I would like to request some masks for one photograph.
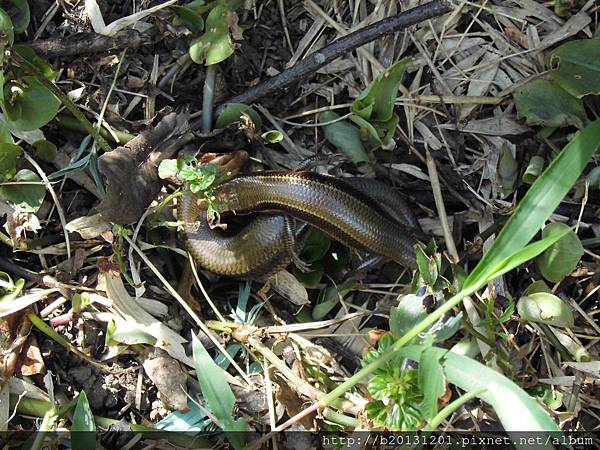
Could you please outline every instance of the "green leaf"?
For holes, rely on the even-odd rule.
[[[0,302],[8,302],[13,300],[19,296],[25,284],[25,280],[21,278],[14,282],[8,274],[4,272],[0,272],[0,281],[2,282],[0,285]]]
[[[571,95],[556,83],[544,80],[538,79],[529,82],[514,92],[514,99],[519,115],[526,118],[527,124],[554,127],[561,127],[570,125],[574,125],[580,129],[584,127],[587,120],[585,110],[581,101]]]
[[[193,61],[199,64],[205,61],[206,65],[211,65],[216,64],[228,58],[234,51],[232,41],[229,32],[229,27],[228,16],[235,13],[229,10],[227,6],[222,4],[217,4],[210,12],[206,20],[205,33],[201,36],[193,40],[190,46],[189,52]]]
[[[20,155],[23,151],[21,147],[12,143],[0,143],[0,181],[4,181],[12,179],[15,176],[17,167],[17,162]]]
[[[172,177],[176,177],[179,171],[178,166],[178,159],[165,159],[159,164],[158,171],[159,178],[166,179]]]
[[[441,363],[447,382],[451,383],[468,392],[482,390],[477,396],[492,406],[503,427],[507,431],[559,431],[558,427],[542,407],[522,389],[503,375],[472,359],[441,348],[422,346],[409,346],[398,350],[400,354],[413,360],[419,362],[425,350],[429,350],[432,354],[436,354]]]
[[[233,411],[235,404],[235,397],[229,385],[222,374],[222,370],[212,359],[198,338],[193,333],[192,338],[193,356],[196,373],[201,390],[207,405],[210,410],[222,426],[231,443],[235,448],[240,450],[244,448],[244,434],[239,432],[246,431],[247,425],[244,419],[233,420]],[[229,431],[234,433],[227,433]]]
[[[428,286],[434,286],[437,280],[438,276],[438,267],[435,261],[435,257],[429,257],[421,246],[416,246],[416,255],[417,263],[420,275]]]
[[[33,76],[25,76],[20,79],[18,83],[13,82],[5,84],[4,89],[4,100],[2,103],[2,107],[10,124],[20,131],[29,131],[37,129],[43,126],[52,120],[58,111],[60,105],[60,101],[38,81]]]
[[[294,276],[306,287],[311,288],[317,287],[323,276],[325,272],[324,265],[322,261],[316,261],[310,264],[310,270],[303,272],[295,267],[293,269]]]
[[[29,6],[27,0],[3,0],[1,3],[2,8],[8,13],[11,18],[14,28],[15,33],[21,33],[25,31],[29,25],[30,19],[30,13]],[[12,5],[7,5],[7,2],[11,4]]]
[[[24,184],[13,184],[0,186],[0,198],[6,200],[15,204],[16,208],[24,212],[31,212],[35,213],[41,205],[45,196],[45,187],[39,183],[41,181],[37,174],[27,169],[21,169],[14,177],[13,182],[21,182]],[[37,183],[39,184],[29,184],[31,183]]]
[[[572,95],[580,98],[586,95],[593,94],[600,94],[600,39],[596,38],[594,39],[588,39],[571,41],[560,46],[551,52],[548,58],[548,66],[553,69],[550,73],[553,79],[565,90]]]
[[[41,140],[33,143],[32,145],[34,148],[37,156],[44,161],[49,162],[53,162],[58,152],[56,145],[49,141],[45,140]]]
[[[105,340],[108,345],[113,345],[116,343],[121,343],[126,345],[145,344],[155,346],[157,342],[157,338],[148,333],[136,323],[132,321],[120,320],[113,320],[107,328],[106,338]]]
[[[336,121],[323,126],[325,136],[327,140],[339,150],[347,156],[356,164],[364,162],[369,162],[369,156],[364,147],[361,139],[360,130],[346,120]],[[326,111],[318,115],[318,123],[325,123],[334,121],[340,117],[340,116],[332,111]]]
[[[96,427],[93,415],[88,402],[87,397],[84,391],[81,391],[77,397],[77,402],[73,416],[71,431],[71,438],[72,448],[77,449],[92,449],[96,448]]]
[[[529,295],[534,293],[543,292],[549,293],[553,292],[551,290],[543,280],[537,280],[529,285],[525,290],[522,295]]]
[[[497,180],[499,188],[504,195],[507,195],[514,191],[518,177],[519,171],[519,165],[514,156],[509,145],[502,145],[498,162],[497,173]]]
[[[577,235],[568,225],[561,223],[551,223],[544,228],[542,236],[546,237],[555,232],[562,230],[566,230],[566,234],[542,254],[537,261],[537,266],[544,278],[552,282],[556,283],[562,280],[566,276],[573,272],[584,253],[584,249]]]
[[[544,158],[538,155],[534,155],[531,159],[522,178],[525,183],[532,184],[537,178],[542,173],[544,165]]]
[[[534,183],[519,204],[497,237],[494,243],[465,281],[464,285],[465,289],[487,279],[499,270],[499,266],[506,263],[507,258],[520,251],[532,239],[578,179],[590,159],[600,145],[600,119],[592,123],[574,137],[557,156],[543,173]]]
[[[184,24],[192,33],[199,33],[203,31],[204,27],[204,21],[201,15],[199,14],[193,9],[186,6],[181,6],[171,5],[170,7],[176,15],[180,22]]]
[[[371,84],[352,104],[352,111],[359,116],[369,121],[385,122],[390,120],[394,113],[394,104],[400,84],[411,58],[404,58],[390,67],[383,73],[378,76]]]
[[[342,299],[356,287],[356,282],[353,280],[349,280],[338,286],[331,286],[322,291],[319,296],[317,303],[313,309],[312,314],[313,320],[318,321],[323,319],[334,307],[338,305],[341,299]]]
[[[259,114],[251,106],[238,103],[229,103],[224,109],[217,119],[215,124],[216,128],[224,128],[231,124],[239,121],[244,114],[248,115],[251,119],[255,126],[256,130],[259,130],[262,126],[262,121]]]
[[[12,52],[16,53],[38,68],[47,79],[51,81],[56,81],[58,74],[48,62],[36,54],[34,50],[27,46],[23,45],[14,45],[12,48]],[[22,69],[14,66],[13,69],[18,76],[21,77],[29,74]]]
[[[0,125],[0,143],[5,143],[14,144],[15,142],[11,133],[9,129],[5,126],[1,124]]]
[[[440,361],[441,357],[437,348],[431,347],[425,349],[421,355],[419,366],[419,383],[424,396],[421,411],[426,418],[432,418],[437,412],[438,399],[445,393],[445,381],[441,363]]]
[[[423,296],[409,294],[402,297],[398,306],[391,309],[389,322],[391,334],[396,337],[401,337],[410,329],[419,322],[427,315],[423,302]]]
[[[266,143],[272,144],[277,143],[283,140],[283,134],[279,131],[275,130],[271,130],[262,134],[261,137]]]
[[[6,35],[5,39],[0,39],[0,47],[2,50],[2,54],[0,54],[0,61],[2,61],[4,57],[4,50],[6,46],[11,47],[14,42],[14,29],[12,21],[10,16],[5,10],[0,8],[0,33]]]
[[[351,109],[353,113],[349,118],[361,127],[361,138],[368,142],[370,147],[377,148],[383,145],[388,145],[391,141],[399,120],[398,116],[394,112],[394,104],[400,84],[402,78],[410,61],[410,58],[404,58],[393,65],[375,79],[371,84],[352,104]]]
[[[517,310],[522,320],[541,323],[554,326],[571,328],[574,324],[574,319],[573,314],[569,306],[558,297],[550,293],[540,292],[521,297],[517,304]]]
[[[303,246],[300,256],[302,260],[308,263],[312,263],[322,259],[331,247],[331,241],[325,234],[314,228],[312,228],[308,233]]]
[[[383,142],[380,136],[378,131],[372,123],[360,116],[355,114],[353,114],[348,118],[360,127],[360,136],[361,140],[367,143],[370,149],[376,149],[382,146]]]

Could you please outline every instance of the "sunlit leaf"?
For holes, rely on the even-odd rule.
[[[538,322],[559,327],[573,327],[574,323],[574,319],[573,314],[570,308],[566,303],[556,296],[550,293],[540,292],[521,297],[517,304],[517,310],[521,319],[525,321]]]

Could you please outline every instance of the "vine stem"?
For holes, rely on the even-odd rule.
[[[42,73],[39,68],[17,53],[13,51],[9,56],[16,64],[34,77],[60,100],[64,105],[82,125],[84,129],[88,132],[102,149],[106,152],[112,151],[112,148],[100,133],[89,121],[85,116],[67,95],[55,84]]]

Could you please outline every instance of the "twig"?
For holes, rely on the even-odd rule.
[[[249,104],[275,91],[286,87],[321,68],[342,55],[352,51],[359,47],[387,34],[400,31],[408,27],[444,14],[452,10],[451,5],[445,0],[436,0],[398,14],[380,21],[342,37],[331,44],[310,55],[290,68],[282,72],[278,75],[263,82],[241,94],[230,99],[218,108],[215,113],[219,114],[227,103],[240,103]]]
[[[85,32],[66,37],[54,38],[33,41],[25,44],[37,53],[46,58],[61,56],[71,56],[104,52],[118,50],[125,48],[131,49],[139,47],[143,45],[153,43],[149,36],[140,33],[134,30],[124,30],[111,37],[98,34]]]
[[[433,194],[438,214],[442,228],[448,252],[453,263],[459,262],[459,257],[449,224],[438,175],[435,162],[429,150],[426,150],[426,160]]]

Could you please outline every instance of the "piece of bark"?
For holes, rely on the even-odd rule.
[[[82,32],[64,37],[44,39],[26,43],[26,45],[32,49],[39,55],[46,58],[65,56],[70,56],[99,53],[124,49],[124,48],[131,49],[152,43],[152,39],[147,35],[131,29],[122,31],[111,37],[105,36],[91,32]]]
[[[184,113],[171,113],[166,116],[154,127],[143,132],[125,145],[102,155],[98,161],[100,171],[108,181],[107,194],[98,207],[98,209],[106,221],[122,224],[129,224],[137,221],[159,192],[161,187],[157,169],[162,160],[171,156],[182,146],[191,141],[194,137],[189,130],[188,116]]]

